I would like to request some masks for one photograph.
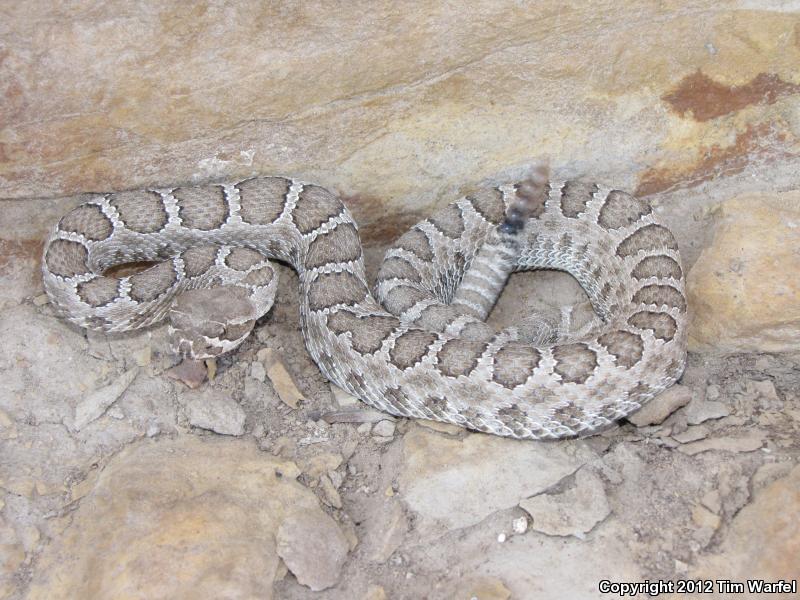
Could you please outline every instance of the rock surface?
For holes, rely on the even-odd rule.
[[[766,351],[764,352],[795,351],[800,344],[800,257],[796,249],[800,246],[800,191],[771,195],[750,195],[732,199],[721,204],[715,214],[717,225],[712,242],[701,254],[688,276],[688,297],[695,314],[690,329],[690,349],[720,352]]]
[[[720,573],[725,570],[735,573],[742,580],[750,578],[772,581],[796,579],[800,568],[800,521],[796,518],[800,509],[800,466],[796,466],[787,476],[776,481],[758,493],[751,504],[743,508],[734,518],[731,524],[731,530],[718,549],[703,556],[692,573],[692,577],[703,577]]]
[[[558,494],[543,493],[521,501],[519,506],[532,516],[531,528],[542,533],[555,536],[573,536],[581,538],[611,513],[602,480],[597,475],[586,469],[581,469],[576,473],[574,486]]]
[[[399,481],[405,502],[419,517],[421,527],[428,530],[437,528],[454,529],[474,524],[495,511],[514,506],[522,499],[539,493],[574,472],[593,455],[591,451],[580,443],[530,445],[511,440],[482,435],[472,435],[462,440],[453,439],[421,427],[412,427],[405,436],[403,449],[404,461]]]
[[[336,523],[321,511],[314,495],[293,480],[299,472],[295,464],[263,454],[248,442],[185,436],[170,440],[140,442],[125,449],[102,468],[92,489],[84,496],[59,537],[45,549],[35,571],[28,598],[190,597],[197,598],[243,597],[271,598],[273,581],[278,571],[279,557],[306,551],[307,539],[342,540]],[[321,558],[316,566],[325,582],[336,576],[335,569]],[[341,566],[341,552],[332,564]],[[300,530],[305,536],[293,535]]]
[[[225,435],[238,436],[243,435],[246,416],[244,410],[232,399],[224,393],[212,388],[208,388],[199,393],[192,394],[186,406],[187,417],[191,425]]]
[[[320,510],[309,514],[297,512],[288,516],[281,524],[277,533],[277,552],[300,583],[315,591],[323,590],[332,586],[337,582],[340,572],[348,553],[349,547],[345,536],[333,520]]]
[[[742,170],[748,161],[784,158],[798,136],[796,67],[800,53],[794,37],[798,14],[790,10],[743,10],[740,5],[698,0],[678,6],[635,0],[596,6],[547,0],[530,7],[488,0],[473,3],[466,14],[460,6],[429,0],[401,10],[391,2],[371,2],[365,20],[365,3],[244,6],[213,2],[147,8],[119,0],[106,0],[87,12],[68,5],[14,3],[3,8],[3,104],[0,135],[0,197],[63,195],[92,190],[126,189],[272,173],[295,174],[336,188],[351,198],[356,215],[370,239],[408,225],[414,211],[426,210],[446,192],[510,170],[519,172],[533,160],[544,156],[574,174],[588,171],[645,194],[686,182],[694,184]],[[377,224],[387,210],[406,214],[393,225]]]

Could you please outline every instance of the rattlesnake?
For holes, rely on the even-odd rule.
[[[396,415],[449,422],[471,429],[514,438],[548,439],[591,434],[636,410],[679,378],[685,365],[687,320],[683,272],[675,239],[647,203],[623,192],[580,181],[546,184],[535,175],[527,182],[484,188],[453,203],[410,229],[387,252],[372,296],[367,285],[356,223],[338,197],[324,188],[283,177],[256,177],[233,183],[97,195],[62,218],[46,242],[43,260],[44,285],[57,311],[81,327],[113,332],[148,326],[172,311],[172,339],[178,352],[192,357],[213,356],[237,346],[248,334],[255,320],[270,308],[277,278],[266,258],[288,262],[299,274],[302,330],[308,350],[325,377],[377,409]],[[497,333],[482,322],[512,271],[542,268],[566,270],[580,282],[598,316],[578,335],[542,317],[539,337],[523,339],[514,327]],[[225,286],[228,295],[211,308],[202,325],[192,324],[192,304],[215,304],[208,285]],[[165,261],[146,270],[121,278],[102,275],[112,266],[136,261]],[[236,313],[229,319],[216,318],[221,306]]]

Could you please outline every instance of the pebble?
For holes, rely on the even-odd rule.
[[[758,430],[754,430],[739,437],[731,437],[709,438],[679,446],[677,450],[691,456],[705,451],[714,450],[733,452],[749,452],[754,451],[762,447],[764,439],[764,434]]]
[[[323,502],[332,507],[338,509],[342,508],[342,501],[338,492],[328,476],[323,474],[319,479],[319,484],[323,494]]]
[[[258,360],[266,364],[266,375],[270,380],[280,400],[293,409],[297,409],[300,401],[305,399],[275,351],[271,348],[264,348],[258,351],[257,356]]]
[[[369,527],[364,537],[363,550],[365,554],[371,562],[384,563],[390,558],[401,545],[410,528],[410,523],[400,503],[396,500],[388,500],[382,507],[380,513],[374,515],[368,523]]]
[[[301,470],[313,479],[317,479],[322,475],[338,468],[343,463],[343,458],[339,453],[326,452],[322,452],[306,458],[301,462]]]
[[[387,420],[381,420],[373,426],[372,431],[372,436],[392,437],[395,432],[395,423],[391,421]]]
[[[349,550],[349,545],[346,537],[338,526],[326,515],[302,511],[290,515],[281,524],[276,535],[277,552],[297,579],[299,583],[308,587],[313,591],[320,591],[331,587],[337,583]]]
[[[504,543],[506,541],[507,537],[505,533],[500,533],[497,537],[497,541],[500,543]]]
[[[730,409],[722,402],[707,400],[703,400],[699,398],[694,398],[688,405],[685,410],[688,424],[695,425],[702,423],[708,420],[717,419],[730,415]]]
[[[344,475],[340,471],[334,470],[330,470],[327,474],[335,488],[338,489],[340,488],[344,480]]]
[[[680,433],[673,434],[672,438],[681,443],[687,443],[699,440],[705,438],[709,433],[709,429],[703,425],[698,425],[688,428]]]
[[[191,389],[196,389],[203,383],[208,376],[208,371],[203,361],[186,359],[179,364],[165,371],[165,375],[172,379],[178,380]]]
[[[367,435],[371,432],[372,428],[372,424],[368,422],[363,422],[357,429],[358,433],[363,435]]]
[[[533,518],[532,529],[553,536],[572,536],[581,538],[609,515],[611,511],[607,499],[603,483],[599,476],[586,469],[580,469],[575,476],[575,486],[559,494],[549,494],[543,493],[520,502],[520,506]]]
[[[523,534],[527,531],[528,527],[528,519],[524,516],[512,520],[512,529],[514,533],[518,535]]]
[[[362,600],[387,600],[388,596],[386,594],[384,588],[378,585],[370,585],[367,591]]]
[[[692,520],[700,527],[706,527],[715,530],[720,526],[721,520],[719,516],[701,505],[696,505],[692,510]]]
[[[186,405],[187,418],[192,426],[213,431],[219,434],[237,436],[243,435],[246,415],[241,406],[229,397],[218,392],[214,388],[210,388],[204,393],[192,398]]]
[[[720,494],[718,490],[709,490],[701,499],[701,504],[707,508],[714,513],[719,513],[721,509],[721,501]]]
[[[259,381],[263,383],[266,379],[267,374],[263,363],[259,361],[254,361],[256,362],[251,363],[250,370],[250,377]]]

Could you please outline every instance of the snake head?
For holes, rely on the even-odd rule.
[[[177,296],[169,311],[169,327],[168,332],[171,349],[174,353],[183,357],[197,360],[217,357],[238,347],[251,332],[257,317],[256,311],[246,289],[238,286],[228,285],[204,289],[187,290]]]

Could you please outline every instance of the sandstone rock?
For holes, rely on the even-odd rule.
[[[210,387],[199,394],[192,394],[186,406],[187,416],[190,424],[196,427],[213,431],[222,435],[241,436],[244,432],[246,414],[239,404],[225,394]]]
[[[333,586],[336,582],[349,550],[349,545],[345,536],[333,520],[321,511],[307,512],[294,512],[283,521],[277,533],[277,552],[300,583],[307,586],[315,592]]]
[[[418,515],[420,528],[436,529],[440,527],[451,529],[469,526],[498,510],[515,506],[523,499],[541,492],[577,470],[593,453],[581,442],[569,442],[557,444],[531,444],[479,434],[469,434],[462,440],[440,435],[424,428],[412,426],[403,438],[403,463],[399,479],[400,489],[407,506]]]
[[[687,423],[691,425],[697,425],[706,421],[717,419],[730,415],[730,410],[724,402],[705,400],[698,397],[692,400],[685,409]]]
[[[721,503],[721,498],[718,490],[711,490],[702,496],[701,500],[701,504],[714,513],[717,514],[720,512],[722,506]]]
[[[687,428],[686,430],[680,433],[676,433],[672,434],[672,438],[681,443],[687,443],[696,441],[707,437],[710,431],[706,426],[700,425]]]
[[[688,455],[692,455],[711,450],[716,450],[732,452],[749,452],[757,450],[762,447],[764,439],[764,435],[762,431],[755,430],[746,432],[742,435],[734,437],[730,437],[708,438],[682,445],[678,447],[679,451]]]
[[[301,470],[313,479],[317,479],[323,474],[336,469],[342,464],[343,458],[340,454],[329,452],[320,452],[320,453],[301,459]]]
[[[377,225],[368,238],[399,226],[377,224],[389,210],[394,213],[424,209],[454,188],[525,165],[545,151],[553,164],[566,165],[571,174],[590,170],[602,176],[622,172],[623,186],[640,181],[641,192],[660,191],[682,181],[698,182],[741,169],[749,156],[783,157],[796,137],[794,82],[800,51],[794,41],[794,20],[781,11],[747,10],[706,2],[683,6],[630,0],[601,9],[579,2],[566,11],[557,0],[547,0],[530,7],[484,0],[464,7],[429,1],[401,11],[391,2],[370,3],[370,20],[359,4],[162,5],[149,9],[115,0],[83,12],[68,4],[37,11],[19,2],[4,12],[4,61],[12,73],[2,80],[5,99],[0,150],[0,196],[17,198],[164,185],[187,181],[226,179],[260,173],[288,173],[333,186],[352,197],[358,222]],[[671,60],[662,60],[678,46],[685,51]]]
[[[341,509],[343,505],[341,498],[336,488],[328,475],[322,475],[319,479],[319,486],[323,494],[323,502],[332,508]]]
[[[582,469],[575,475],[575,486],[557,494],[540,494],[520,502],[520,507],[532,516],[531,528],[547,535],[562,536],[573,536],[581,538],[611,513],[607,500],[603,482],[597,475],[586,469]]]
[[[409,522],[399,502],[395,499],[386,500],[383,509],[367,522],[368,535],[364,537],[363,548],[370,561],[381,563],[386,562],[400,545],[409,529]]]
[[[333,565],[341,565],[342,557],[338,527],[320,508],[314,494],[293,480],[300,472],[294,464],[258,451],[253,443],[227,438],[184,436],[173,439],[147,440],[131,445],[112,458],[97,476],[95,487],[81,499],[66,530],[44,549],[33,573],[28,598],[113,598],[126,597],[169,598],[272,597],[272,583],[279,569],[279,551],[285,558],[309,552],[308,543],[316,541],[315,555],[325,567],[328,582],[335,577]],[[290,570],[297,564],[288,559]]]
[[[689,331],[691,349],[733,352],[759,351],[772,352],[796,350],[800,342],[800,255],[795,251],[800,245],[800,192],[794,191],[771,196],[751,195],[732,199],[719,206],[716,215],[718,222],[713,241],[702,253],[688,275],[689,304],[693,307],[694,317]]]
[[[692,519],[698,527],[704,527],[715,530],[720,526],[721,520],[719,516],[703,506],[697,505],[692,508]]]
[[[373,436],[390,437],[394,436],[395,430],[395,425],[393,421],[389,420],[382,420],[374,425],[371,432]]]
[[[259,361],[254,361],[256,362],[251,363],[250,370],[250,376],[258,381],[263,383],[265,380],[267,375],[266,370],[263,364]]]
[[[713,552],[701,556],[692,572],[692,577],[714,577],[723,572],[734,572],[741,580],[756,578],[771,581],[796,579],[800,568],[800,554],[797,549],[800,538],[800,521],[796,518],[800,511],[800,467],[796,466],[789,474],[756,493],[754,499],[740,510],[732,520],[720,544]]]
[[[385,591],[383,587],[376,585],[370,585],[366,593],[362,598],[362,600],[387,600],[387,596]]]
[[[298,403],[305,398],[298,389],[293,379],[284,366],[280,359],[272,348],[262,348],[257,355],[259,360],[263,361],[266,366],[266,373],[272,384],[279,398],[287,405],[294,409],[298,408]]]
[[[628,420],[638,427],[662,423],[669,415],[679,408],[689,403],[692,397],[691,389],[685,386],[679,385],[674,385],[663,392],[644,405],[644,407],[632,415],[628,417]]]
[[[79,431],[91,422],[100,417],[125,391],[130,385],[138,373],[138,367],[134,367],[124,373],[110,384],[93,392],[81,400],[76,406],[74,419],[72,425],[73,431]]]
[[[467,577],[461,581],[453,583],[449,597],[454,598],[465,598],[479,600],[508,600],[512,597],[511,592],[501,580],[493,577]]]

